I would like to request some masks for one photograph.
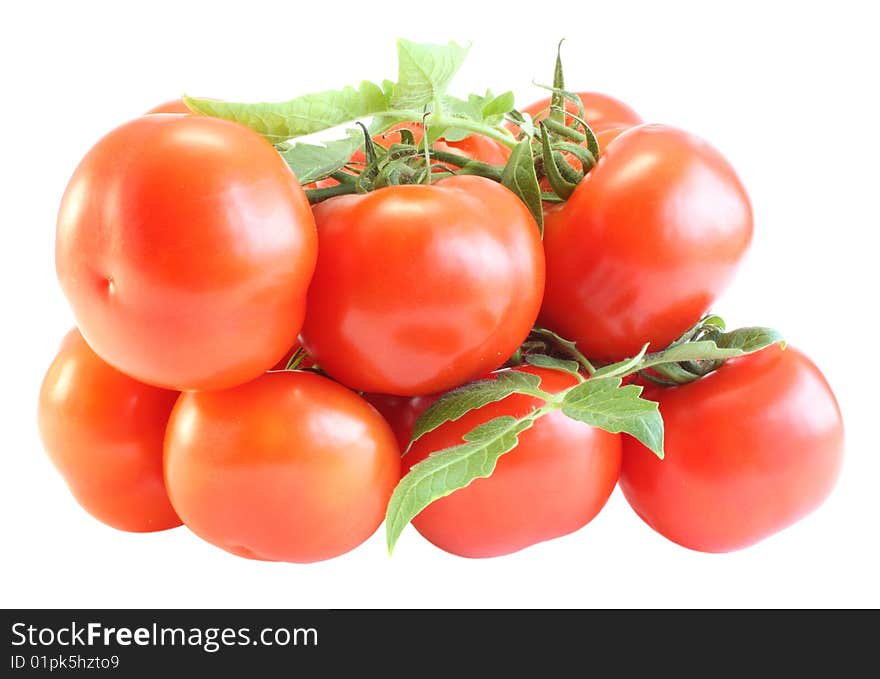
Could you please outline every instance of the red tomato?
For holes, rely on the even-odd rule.
[[[558,410],[540,418],[531,428],[520,434],[518,447],[500,458],[492,476],[477,480],[428,506],[412,521],[415,528],[428,540],[445,551],[468,557],[493,557],[514,552],[536,543],[568,534],[582,527],[595,517],[606,502],[617,481],[621,459],[620,436],[571,419]],[[405,472],[433,452],[462,443],[462,436],[479,425],[499,416],[521,416],[542,404],[536,398],[522,395],[514,395],[472,411],[456,421],[446,423],[418,440],[402,459]],[[555,393],[574,384],[574,377],[557,371],[521,366],[515,370],[540,375],[542,389]]]
[[[166,113],[179,114],[193,114],[181,99],[174,99],[162,103],[152,108],[145,113],[145,115],[152,114]]]
[[[162,450],[165,426],[178,394],[142,384],[117,371],[94,354],[75,328],[65,338],[42,383],[38,411],[39,430],[46,451],[81,506],[97,519],[117,529],[136,532],[159,531],[177,526],[181,523],[170,503],[164,485],[162,467]]]
[[[304,346],[322,369],[347,386],[363,391],[404,395],[425,395],[457,386],[502,365],[524,340],[535,321],[543,289],[544,264],[540,237],[533,218],[519,199],[504,186],[479,176],[455,176],[427,185],[392,186],[361,195],[339,196],[314,206],[320,241],[317,270],[309,291],[308,310],[302,334]]]
[[[410,397],[368,393],[363,396],[386,420],[394,433],[402,452],[407,449],[416,422],[421,414],[438,398],[440,394]]]
[[[819,506],[831,492],[841,465],[843,450],[843,427],[840,411],[830,387],[816,366],[798,350],[775,345],[755,354],[731,360],[715,372],[695,382],[672,388],[647,387],[644,397],[659,402],[665,425],[665,459],[659,460],[635,440],[625,436],[621,484],[625,497],[643,520],[667,538],[689,548],[707,552],[727,552],[749,546],[794,523]]]
[[[183,394],[170,416],[165,447],[165,475],[171,501],[186,525],[203,539],[234,554],[248,558],[303,563],[327,559],[348,552],[368,538],[382,522],[389,498],[399,477],[400,453],[393,434],[384,419],[360,397],[330,380],[306,371],[270,372],[253,381],[228,390]]]
[[[611,96],[596,92],[581,92],[576,94],[580,98],[584,108],[583,119],[596,134],[614,128],[628,128],[643,123],[642,118],[629,106],[623,102]],[[522,108],[521,112],[530,114],[534,120],[538,121],[548,116],[550,112],[551,97],[547,97]],[[565,99],[565,110],[573,114],[578,114],[578,106],[573,102]],[[514,131],[518,131],[518,126],[510,125]],[[567,122],[571,121],[570,117]]]
[[[274,148],[254,131],[232,122],[209,117],[149,115],[113,130],[96,144],[76,169],[62,200],[57,228],[56,263],[60,283],[72,306],[83,335],[99,356],[125,373],[150,384],[182,390],[222,388],[251,379],[273,366],[295,341],[303,318],[306,292],[316,258],[316,236],[311,211],[300,186]]]
[[[596,166],[581,182],[566,203],[546,210],[544,244],[547,261],[547,285],[540,323],[575,342],[587,356],[602,360],[615,360],[634,355],[648,341],[654,350],[663,348],[696,323],[732,277],[752,238],[752,213],[748,196],[734,170],[718,151],[696,137],[665,125],[643,125],[626,131],[611,142]]]

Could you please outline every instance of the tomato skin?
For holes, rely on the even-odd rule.
[[[557,411],[541,417],[531,428],[520,434],[517,448],[500,457],[493,474],[432,503],[413,520],[413,525],[425,538],[443,550],[464,557],[494,557],[514,552],[539,542],[568,534],[584,526],[597,515],[608,499],[617,481],[621,459],[621,437],[571,419]],[[457,421],[446,423],[419,439],[403,458],[404,473],[431,453],[461,443],[463,435],[478,425],[502,415],[521,416],[542,404],[536,398],[522,395],[515,395],[472,411]],[[521,366],[515,370],[540,375],[542,389],[555,393],[574,384],[574,377],[555,371]]]
[[[596,92],[581,92],[575,93],[581,99],[584,109],[584,120],[597,135],[601,132],[615,128],[629,128],[640,124],[644,121],[635,110],[623,102],[609,95]],[[534,120],[539,120],[548,116],[550,112],[551,97],[547,97],[522,108],[521,112],[530,114]],[[565,111],[574,114],[578,114],[578,108],[575,103],[565,99]]]
[[[665,458],[661,461],[632,438],[624,438],[620,485],[625,496],[640,517],[668,539],[691,549],[707,552],[727,552],[747,547],[795,523],[820,505],[834,488],[842,461],[844,436],[840,409],[822,373],[804,354],[789,346],[783,351],[777,344],[755,354],[731,360],[714,373],[687,385],[667,389],[647,387],[643,397],[659,402],[665,425]]]
[[[479,176],[454,176],[430,184],[386,187],[367,194],[334,197],[313,207],[320,241],[317,269],[309,291],[308,310],[301,337],[309,354],[328,374],[355,390],[399,395],[422,395],[445,391],[501,366],[526,337],[536,318],[543,290],[544,266],[540,236],[532,216],[515,195],[500,184]]]
[[[749,198],[735,172],[719,152],[701,140],[682,131],[664,125],[644,125],[627,130],[611,142],[592,171],[581,182],[566,203],[546,210],[544,246],[547,259],[547,285],[540,323],[577,342],[582,352],[595,359],[616,360],[636,354],[647,341],[655,350],[667,345],[696,323],[732,277],[752,238],[752,213]]]
[[[63,289],[72,306],[83,335],[99,356],[125,373],[152,385],[180,390],[223,388],[254,378],[272,366],[295,341],[304,315],[305,296],[316,258],[316,235],[309,205],[293,174],[267,141],[244,126],[211,117],[151,115],[131,121],[110,132],[89,151],[73,175],[60,205],[56,242],[56,269]]]
[[[328,379],[309,372],[287,371],[267,373],[254,381],[227,390],[183,394],[171,414],[165,444],[165,475],[171,501],[186,525],[203,539],[232,553],[254,559],[307,563],[339,556],[364,542],[382,522],[388,501],[399,476],[400,453],[391,430],[381,416],[359,396]]]
[[[75,328],[67,334],[42,383],[38,408],[38,422],[41,439],[51,461],[64,478],[78,503],[95,518],[119,530],[142,532],[166,530],[181,524],[168,499],[163,480],[162,454],[165,425],[178,394],[139,383],[116,370],[96,356]]]
[[[144,115],[155,114],[187,114],[191,116],[192,112],[180,98],[164,102],[146,111]]]

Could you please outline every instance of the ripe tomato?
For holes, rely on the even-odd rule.
[[[152,108],[145,113],[145,115],[162,113],[185,114],[192,114],[192,112],[184,103],[181,99],[174,99],[162,103]]]
[[[584,120],[596,134],[614,128],[628,128],[643,123],[642,118],[629,106],[623,102],[611,96],[596,92],[581,92],[576,94],[580,98],[584,108]],[[548,116],[550,112],[551,97],[547,97],[522,108],[521,112],[530,114],[534,120],[538,121]],[[565,110],[573,114],[578,114],[578,108],[575,103],[565,99]],[[518,131],[518,126],[510,125],[514,131]]]
[[[381,416],[359,396],[332,381],[307,371],[270,372],[248,383],[227,390],[183,394],[171,414],[165,445],[165,477],[172,503],[186,525],[205,540],[232,553],[248,558],[304,563],[326,559],[345,553],[366,540],[380,525],[391,493],[399,477],[400,453],[391,430]]]
[[[664,125],[644,125],[629,129],[611,142],[599,161],[565,203],[546,210],[544,245],[547,259],[547,285],[540,323],[569,339],[575,340],[586,355],[600,360],[615,360],[636,354],[647,341],[655,350],[668,345],[696,322],[727,284],[751,241],[752,213],[748,196],[734,170],[717,150],[692,135]]]
[[[412,521],[415,528],[428,540],[445,551],[468,557],[493,557],[514,552],[536,543],[571,533],[587,524],[605,504],[617,481],[621,459],[620,436],[571,419],[557,410],[537,420],[533,427],[520,434],[518,447],[500,458],[492,476],[477,480],[428,506]],[[433,452],[462,443],[462,436],[475,427],[499,416],[520,417],[541,404],[531,396],[514,395],[472,411],[455,422],[448,422],[419,439],[402,459],[405,472]],[[557,371],[519,366],[520,371],[540,375],[542,389],[554,393],[573,385],[574,377]]]
[[[455,387],[502,365],[526,337],[536,318],[543,290],[544,264],[540,237],[533,218],[519,199],[504,186],[479,176],[455,176],[427,185],[390,186],[362,195],[347,195],[329,199],[314,207],[320,242],[317,269],[309,291],[308,310],[302,334],[303,345],[320,366],[339,381],[357,390],[400,395],[425,395]]]
[[[162,455],[165,426],[178,394],[143,384],[119,372],[103,361],[90,348],[75,328],[64,338],[59,352],[46,373],[40,392],[38,411],[39,430],[45,448],[51,460],[62,475],[79,504],[97,519],[117,529],[136,532],[159,531],[177,526],[181,523],[168,499],[163,480]]]
[[[270,368],[296,340],[304,313],[305,296],[316,258],[316,234],[308,202],[291,171],[269,143],[245,126],[211,117],[148,115],[127,123],[109,133],[91,149],[74,173],[62,201],[57,227],[56,264],[61,286],[70,301],[82,333],[99,356],[127,374],[150,384],[182,390],[224,388],[253,378]]]
[[[624,438],[621,487],[627,499],[641,518],[667,538],[691,549],[708,552],[725,552],[747,547],[792,524],[820,505],[832,490],[841,465],[843,450],[843,425],[838,405],[823,375],[807,357],[790,346],[784,350],[775,345],[755,354],[731,360],[717,371],[693,383],[672,388],[647,387],[644,397],[659,402],[665,425],[665,459],[659,460],[632,438]]]
[[[439,394],[410,397],[368,393],[363,396],[386,420],[394,433],[401,451],[407,449],[416,422],[421,414],[438,398]]]

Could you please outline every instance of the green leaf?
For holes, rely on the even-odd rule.
[[[414,466],[402,479],[392,494],[386,513],[386,535],[388,548],[391,552],[406,525],[432,502],[465,487],[476,479],[489,477],[494,470],[499,457],[517,447],[519,434],[531,427],[539,415],[540,410],[535,410],[520,419],[509,416],[495,418],[477,427],[464,436],[465,443],[436,452]]]
[[[482,119],[486,122],[493,124],[501,123],[505,115],[513,109],[515,102],[513,91],[507,91],[485,103],[482,107],[481,112]]]
[[[376,84],[364,80],[358,88],[346,87],[341,90],[332,90],[304,95],[285,102],[267,103],[241,103],[184,97],[184,101],[189,108],[201,114],[239,122],[255,130],[274,143],[324,130],[368,116],[388,111],[388,94]]]
[[[446,422],[457,420],[470,411],[503,399],[515,393],[536,395],[540,394],[540,378],[535,375],[514,370],[498,372],[494,378],[482,380],[470,383],[444,394],[421,414],[416,422],[411,437],[411,443]]]
[[[707,339],[676,344],[663,351],[647,355],[639,368],[643,369],[666,363],[694,361],[723,360],[755,352],[778,342],[784,342],[782,335],[777,331],[767,328],[752,327],[739,329],[719,335],[716,340]]]
[[[443,95],[453,77],[460,67],[468,51],[468,47],[462,47],[453,42],[446,45],[420,44],[401,39],[397,41],[398,53],[398,81],[394,86],[392,102],[394,108],[405,109],[418,109],[431,103]]]
[[[300,183],[304,185],[327,177],[347,164],[353,154],[363,141],[354,135],[346,139],[327,142],[324,146],[300,142],[279,148],[279,152],[294,173]]]
[[[645,355],[649,344],[647,342],[635,357],[625,359],[621,361],[604,366],[600,368],[592,375],[592,379],[610,377],[627,374],[635,370]]]
[[[618,377],[596,380],[591,379],[571,389],[564,397],[562,409],[567,416],[613,433],[626,433],[636,438],[662,459],[663,455],[663,422],[659,412],[658,404],[641,398],[642,387],[634,385],[621,386],[622,380]]]
[[[541,354],[529,354],[525,359],[528,364],[538,367],[563,371],[573,375],[579,375],[579,364],[575,361],[561,359]]]
[[[541,190],[535,170],[530,140],[526,138],[515,146],[502,173],[502,184],[512,190],[525,204],[535,219],[541,234],[543,235],[543,207],[541,199]]]
[[[784,339],[781,333],[771,328],[759,327],[744,327],[722,334],[717,340],[717,345],[722,348],[739,349],[744,354],[753,353],[776,343],[784,343]]]

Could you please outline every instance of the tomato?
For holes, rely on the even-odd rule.
[[[162,455],[165,426],[178,393],[144,385],[121,373],[100,359],[88,346],[75,328],[64,338],[59,352],[46,373],[39,396],[38,416],[39,430],[45,448],[52,462],[62,475],[79,504],[95,518],[117,529],[136,532],[159,531],[177,526],[181,523],[168,499],[163,480]]]
[[[170,416],[165,447],[165,475],[171,501],[186,525],[205,540],[232,553],[248,558],[303,563],[326,559],[345,553],[366,540],[382,522],[387,503],[399,477],[400,453],[393,434],[381,416],[362,398],[328,379],[307,371],[268,372],[256,380],[227,390],[183,394]]]
[[[597,135],[601,132],[615,128],[629,128],[640,124],[644,121],[632,108],[623,102],[608,95],[596,92],[581,92],[576,93],[584,106],[583,119]],[[551,97],[547,97],[522,108],[521,112],[530,114],[533,119],[537,121],[547,117],[550,113]],[[578,106],[566,98],[565,103],[566,111],[573,114],[578,114]],[[518,131],[518,126],[510,125],[514,131]]]
[[[546,293],[539,322],[576,343],[587,356],[602,360],[615,360],[636,354],[647,341],[655,349],[663,348],[696,323],[732,277],[752,238],[752,213],[749,199],[736,173],[719,152],[705,142],[682,131],[663,125],[640,125],[621,134],[610,143],[597,164],[579,184],[566,203],[546,210],[544,244],[547,261]]]
[[[166,113],[179,114],[193,114],[181,99],[174,99],[162,103],[152,108],[145,113],[145,115],[152,114]]]
[[[513,192],[493,181],[479,176],[455,176],[427,185],[390,186],[362,195],[345,195],[327,200],[313,207],[319,235],[319,259],[308,297],[308,310],[301,337],[308,352],[328,374],[355,390],[399,395],[421,395],[445,391],[501,366],[526,337],[536,318],[543,290],[544,264],[540,237],[534,219]]]
[[[399,446],[402,452],[407,449],[416,422],[422,413],[438,398],[440,394],[410,397],[368,393],[363,396],[386,420],[394,433]]]
[[[56,268],[83,335],[98,355],[118,369],[148,384],[181,390],[223,388],[251,379],[273,366],[295,341],[303,319],[306,291],[316,260],[316,236],[312,214],[302,189],[274,148],[254,131],[235,123],[211,117],[148,115],[122,125],[100,140],[89,152],[74,173],[62,200],[57,227]]]
[[[688,548],[706,552],[726,552],[747,547],[792,524],[820,505],[832,490],[842,462],[843,430],[841,414],[831,389],[820,371],[805,355],[790,346],[783,350],[777,344],[760,352],[728,361],[717,371],[693,383],[672,388],[648,387],[643,397],[659,402],[665,425],[665,459],[659,460],[634,439],[624,438],[621,487],[627,500],[642,519],[664,536]]]
[[[560,411],[554,411],[537,420],[533,427],[520,434],[518,447],[499,458],[496,468],[490,477],[477,480],[428,506],[413,521],[413,525],[428,540],[445,551],[465,557],[492,557],[514,552],[539,542],[571,533],[590,522],[605,504],[617,481],[621,459],[620,436],[569,418]],[[519,417],[542,404],[532,396],[512,395],[498,402],[473,410],[455,422],[448,422],[419,439],[402,459],[405,472],[433,452],[462,443],[462,436],[479,425],[499,416]],[[575,377],[556,371],[522,366],[515,369],[540,376],[542,389],[555,393],[574,384]]]

